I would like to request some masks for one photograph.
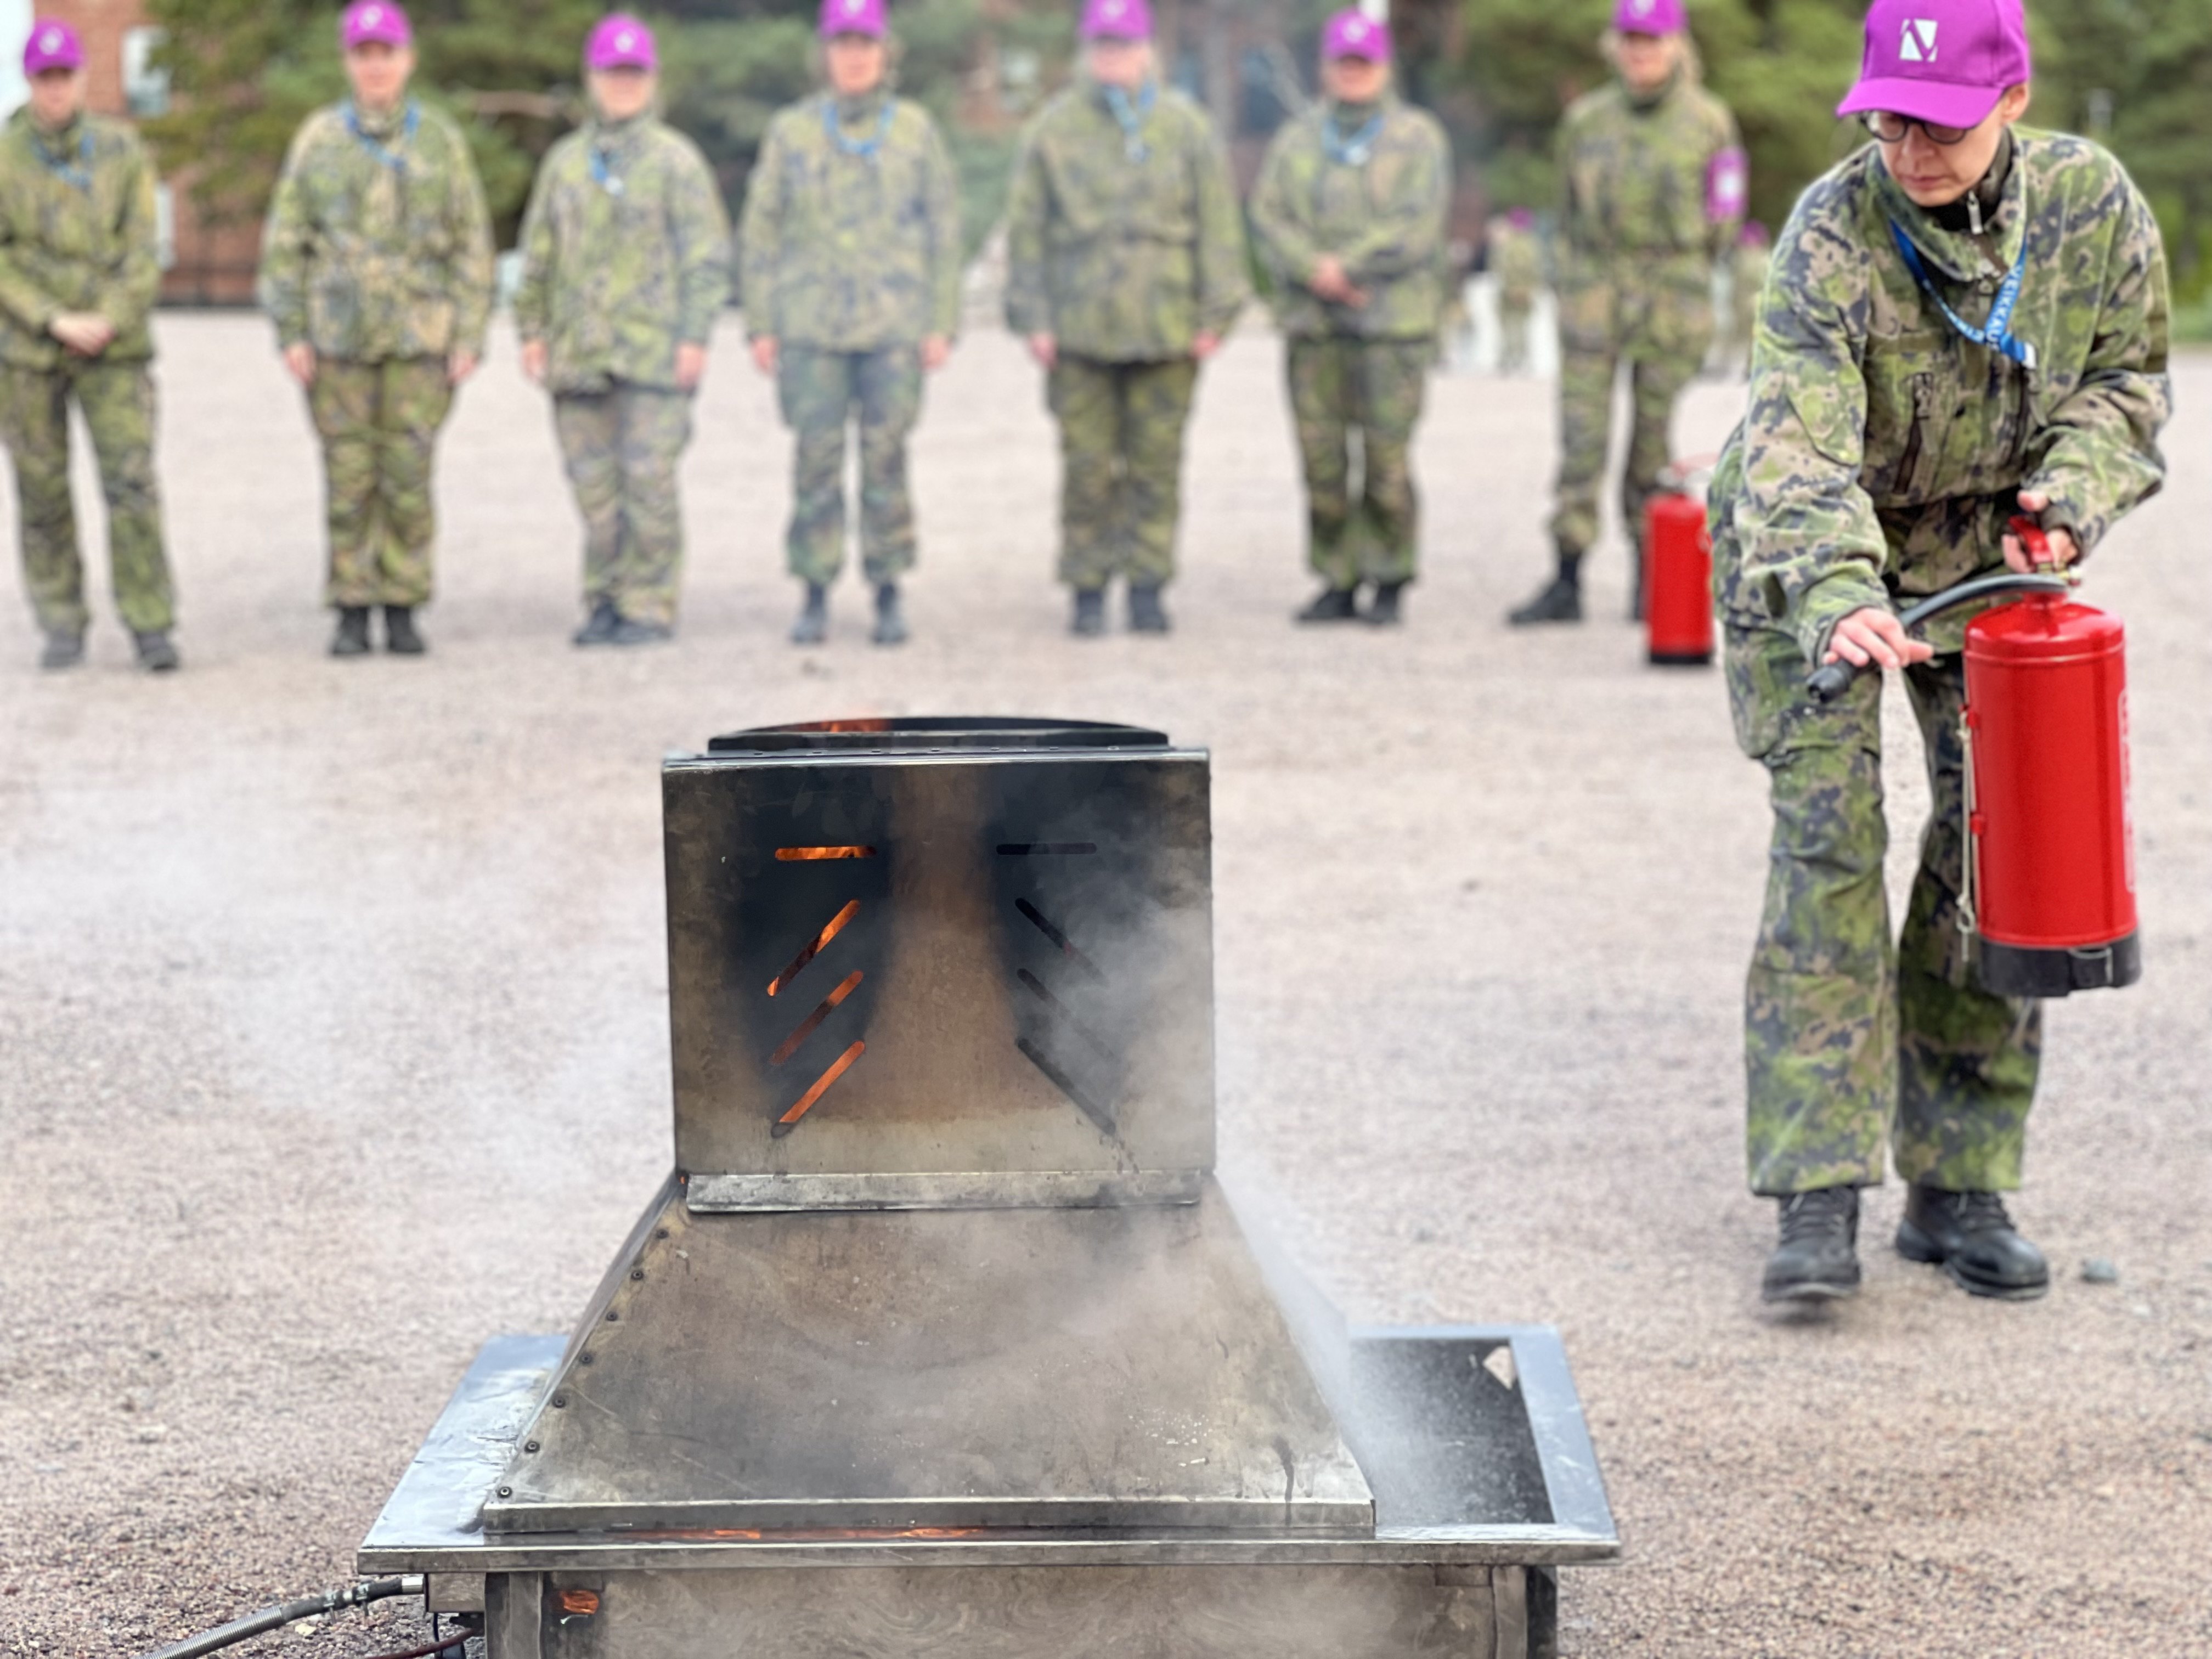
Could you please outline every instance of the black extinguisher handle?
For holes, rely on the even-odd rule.
[[[2009,593],[2038,592],[2067,593],[2072,590],[2073,581],[2057,575],[2006,571],[1977,577],[1933,594],[1900,613],[1899,620],[1908,632],[1944,611],[1976,600]],[[1862,671],[1860,667],[1840,659],[1819,667],[1808,679],[1807,690],[1815,703],[1826,703],[1843,695]]]

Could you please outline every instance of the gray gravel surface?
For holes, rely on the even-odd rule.
[[[1622,556],[1600,557],[1589,625],[1523,636],[1498,618],[1540,576],[1552,416],[1540,383],[1443,378],[1421,437],[1430,563],[1402,633],[1298,632],[1300,511],[1274,340],[1244,334],[1207,374],[1194,429],[1174,638],[1071,642],[1050,571],[1055,462],[1035,374],[1004,336],[974,337],[936,385],[915,455],[926,550],[904,651],[870,648],[858,584],[843,588],[829,647],[793,651],[779,550],[787,450],[767,391],[726,332],[685,471],[693,550],[680,642],[636,655],[572,651],[577,538],[541,399],[517,378],[510,341],[464,398],[443,455],[444,554],[428,661],[324,658],[316,456],[261,324],[241,317],[163,320],[164,470],[184,601],[184,674],[140,677],[104,606],[86,669],[43,677],[12,574],[0,610],[0,1654],[118,1655],[349,1576],[350,1552],[482,1338],[566,1326],[670,1155],[656,763],[721,728],[782,718],[901,712],[1049,713],[1151,721],[1214,750],[1224,1161],[1294,1221],[1296,1250],[1358,1317],[1553,1321],[1565,1331],[1627,1545],[1625,1565],[1568,1579],[1567,1651],[1675,1655],[2212,1653],[2212,1125],[2205,1072],[2212,1006],[2211,359],[2182,363],[2173,486],[2099,552],[2089,595],[2130,622],[2146,981],[2057,1006],[2021,1217],[2057,1267],[2051,1297],[2023,1307],[1972,1301],[1887,1249],[1897,1188],[1872,1199],[1864,1294],[1826,1318],[1776,1318],[1755,1297],[1771,1217],[1742,1191],[1736,1000],[1763,878],[1762,779],[1734,750],[1716,674],[1646,670],[1621,612]],[[410,1645],[421,1626],[386,1611],[258,1650],[359,1655]],[[1711,383],[1689,397],[1683,448],[1717,447],[1741,394]],[[1899,823],[1923,801],[1909,720],[1892,719]]]

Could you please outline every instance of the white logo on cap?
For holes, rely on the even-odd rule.
[[[1935,62],[1937,56],[1937,21],[1930,19],[1905,19],[1902,25],[1899,58],[1905,62]]]
[[[1364,21],[1354,20],[1346,24],[1344,32],[1345,39],[1355,40],[1362,39],[1365,36],[1367,31]]]
[[[362,15],[362,22],[364,27],[374,27],[380,22],[381,15],[379,8],[372,6],[364,10]]]
[[[44,52],[52,52],[58,51],[61,46],[61,39],[58,31],[50,30],[42,38],[41,47]]]
[[[848,15],[856,15],[861,11],[865,0],[843,0],[843,9]]]
[[[634,36],[627,31],[617,35],[615,44],[618,51],[630,51],[634,46]]]
[[[1632,0],[1632,9],[1639,17],[1647,15],[1653,9],[1654,0]]]

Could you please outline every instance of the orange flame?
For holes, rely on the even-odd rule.
[[[803,948],[784,970],[769,983],[767,994],[773,999],[852,921],[860,907],[859,900],[851,900],[842,907],[814,939]]]
[[[856,1040],[828,1068],[791,1109],[776,1121],[770,1131],[773,1136],[779,1138],[787,1133],[819,1100],[827,1091],[865,1051],[865,1042]]]
[[[834,1009],[842,1002],[861,982],[864,975],[861,970],[854,970],[830,992],[823,1000],[795,1028],[770,1055],[771,1066],[780,1066],[787,1061]]]
[[[872,858],[877,855],[877,849],[871,846],[845,846],[782,847],[776,849],[775,857],[779,861],[820,861],[838,860]]]

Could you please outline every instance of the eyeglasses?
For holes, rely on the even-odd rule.
[[[1975,128],[1944,125],[1886,112],[1867,112],[1862,118],[1864,127],[1880,142],[1889,144],[1902,143],[1911,127],[1918,126],[1929,141],[1939,147],[1951,147],[1962,142]]]

